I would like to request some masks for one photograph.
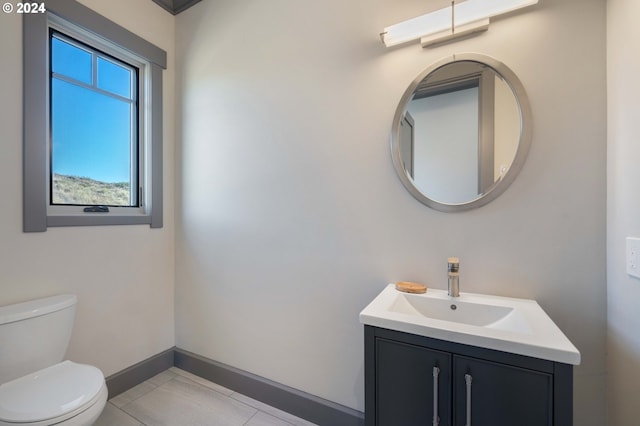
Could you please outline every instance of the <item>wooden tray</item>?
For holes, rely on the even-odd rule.
[[[425,285],[413,282],[400,281],[402,282],[396,282],[396,289],[400,291],[408,293],[421,294],[426,292],[427,288]]]

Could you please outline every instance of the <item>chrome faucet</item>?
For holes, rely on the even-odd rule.
[[[452,297],[459,297],[459,259],[454,257],[448,257],[448,295]]]

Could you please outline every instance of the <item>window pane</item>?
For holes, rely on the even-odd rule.
[[[137,205],[136,196],[137,191],[131,192],[131,187],[137,188],[137,184],[132,174],[132,164],[135,176],[136,158],[132,158],[132,112],[133,104],[57,79],[52,79],[52,161],[52,204],[106,205],[125,206]]]
[[[115,63],[99,57],[97,61],[98,65],[98,88],[109,91],[118,95],[131,99],[132,74],[131,70]]]
[[[92,84],[92,55],[88,52],[53,36],[52,39],[51,53],[52,57],[52,71],[72,78],[87,84]]]

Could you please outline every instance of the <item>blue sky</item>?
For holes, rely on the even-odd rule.
[[[131,99],[131,79],[135,77],[132,71],[100,56],[92,57],[91,53],[58,39],[54,38],[52,44],[52,69],[54,73],[62,75],[65,79],[53,77],[51,88],[53,97],[52,106],[52,169],[54,173],[68,175],[87,177],[104,182],[130,182],[131,148],[130,150],[132,104],[125,99]],[[83,87],[82,83],[100,90]]]

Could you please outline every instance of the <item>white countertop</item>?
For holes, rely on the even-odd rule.
[[[459,297],[450,297],[445,290],[429,289],[425,294],[410,294],[397,291],[394,284],[389,284],[360,314],[360,323],[438,339],[575,365],[580,364],[580,353],[539,305],[533,300],[484,295],[461,292]]]

